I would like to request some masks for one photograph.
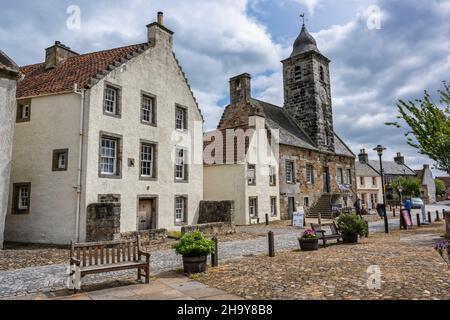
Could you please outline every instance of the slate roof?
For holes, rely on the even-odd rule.
[[[306,28],[304,24],[303,25],[301,31],[297,39],[295,40],[293,50],[291,57],[304,53],[312,51],[319,53],[320,53],[319,49],[318,49],[316,41],[309,33]]]
[[[383,161],[382,163],[385,174],[390,175],[404,175],[415,176],[416,174],[414,171],[407,166],[400,163],[398,163],[394,161]],[[379,161],[375,160],[369,160],[369,165],[379,172],[380,168]]]
[[[360,177],[376,177],[380,175],[379,173],[370,166],[368,164],[357,161],[355,164],[356,174],[356,175]]]
[[[62,63],[51,69],[45,70],[45,63],[40,63],[32,65],[21,67],[19,71],[26,76],[17,83],[17,98],[33,97],[36,96],[72,92],[76,83],[79,88],[88,88],[115,68],[119,66],[141,53],[148,48],[149,43],[142,43],[133,45],[75,56],[68,58]]]
[[[0,70],[3,70],[7,72],[8,73],[10,73],[14,74],[19,73],[19,68],[15,62],[10,58],[1,50],[0,51]]]

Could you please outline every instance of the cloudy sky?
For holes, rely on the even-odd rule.
[[[361,146],[370,149],[381,143],[387,147],[386,158],[392,159],[396,152],[403,152],[410,167],[420,168],[423,163],[432,163],[407,145],[402,131],[392,127],[385,127],[384,122],[395,120],[396,113],[395,104],[398,98],[419,98],[425,89],[435,92],[444,80],[450,81],[450,0],[265,0],[136,0],[120,1],[116,0],[80,1],[70,0],[14,1],[0,0],[0,48],[21,65],[43,62],[45,49],[57,39],[81,54],[146,41],[146,24],[155,20],[156,11],[165,11],[165,25],[175,32],[175,51],[183,66],[206,118],[205,129],[215,128],[223,110],[228,103],[228,78],[247,71],[253,75],[253,96],[279,105],[283,102],[281,60],[289,56],[301,26],[300,13],[305,11],[307,27],[316,38],[321,52],[332,60],[331,68],[335,130],[357,154]],[[80,29],[69,29],[66,23],[71,14],[67,10],[73,4],[80,8],[81,20]]]

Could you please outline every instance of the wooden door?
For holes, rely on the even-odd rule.
[[[138,230],[141,231],[148,230],[152,229],[152,224],[153,208],[154,208],[152,199],[140,199],[139,201],[138,218]]]

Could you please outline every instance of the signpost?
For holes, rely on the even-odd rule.
[[[298,211],[293,213],[293,219],[292,226],[302,228],[305,226],[305,214],[303,209],[298,209]]]
[[[408,210],[404,209],[406,210],[401,210],[401,214],[403,219],[404,225],[406,229],[409,229],[413,227],[412,221],[410,216]]]

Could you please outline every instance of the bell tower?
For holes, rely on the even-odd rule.
[[[284,108],[292,118],[309,136],[320,150],[334,152],[334,136],[329,67],[330,60],[320,53],[315,40],[308,32],[304,23],[300,33],[294,44],[291,56],[283,61],[284,93]]]

